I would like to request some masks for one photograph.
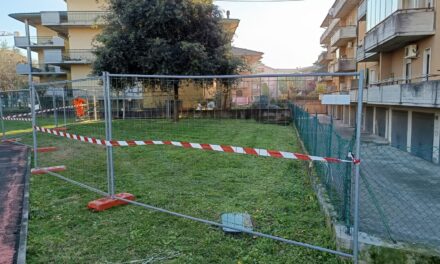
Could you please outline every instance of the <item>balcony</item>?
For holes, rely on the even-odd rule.
[[[363,101],[369,104],[386,105],[407,106],[411,106],[433,108],[440,108],[440,80],[430,80],[417,83],[380,85],[371,85],[368,89],[364,89],[364,94]],[[357,102],[357,98],[358,90],[352,90],[350,92],[351,102]]]
[[[365,52],[365,49],[363,45],[359,46],[358,46],[356,50],[356,58],[357,62],[366,62],[379,61],[379,53],[375,52]]]
[[[329,52],[331,51],[324,51],[319,55],[318,59],[318,63],[321,64],[326,64],[332,60],[333,60],[334,57],[332,53]]]
[[[95,56],[92,50],[88,50],[65,50],[63,53],[62,50],[45,50],[44,55],[44,62],[49,64],[58,65],[70,65],[87,64],[91,64],[95,60]]]
[[[46,11],[41,13],[41,24],[57,32],[67,35],[67,27],[82,27],[101,26],[106,23],[105,16],[110,12],[102,11]]]
[[[44,65],[32,65],[32,75],[38,76],[45,75],[66,75],[66,72],[64,71],[58,66],[47,65],[43,64]],[[17,74],[22,75],[28,75],[29,73],[29,64],[17,64],[16,69]]]
[[[359,6],[358,9],[357,13],[358,15],[358,21],[364,21],[366,19],[367,7],[367,0],[363,0]]]
[[[337,0],[336,4],[334,6],[333,16],[336,18],[343,18],[347,16],[353,9],[357,8],[358,4],[359,4],[360,0]]]
[[[325,44],[329,44],[330,40],[331,37],[338,28],[340,23],[340,19],[333,19],[332,21],[325,31],[322,35],[320,39],[320,43],[323,45]]]
[[[330,45],[334,47],[339,47],[347,45],[347,43],[355,39],[356,39],[356,26],[347,26],[339,29],[331,38]]]
[[[334,72],[352,72],[356,71],[356,60],[354,59],[338,59],[336,63],[334,65]]]
[[[368,52],[387,52],[404,46],[409,43],[435,34],[435,14],[433,10],[429,8],[423,8],[419,9],[412,9],[398,10],[368,32],[367,33],[364,40],[365,46],[365,50]]]
[[[331,76],[321,76],[319,77],[318,78],[318,82],[328,82],[333,81],[333,77]]]
[[[46,49],[55,48],[59,48],[57,49],[64,48],[65,45],[64,40],[65,39],[55,36],[51,36],[53,37],[30,37],[30,45],[32,50]],[[28,40],[26,36],[18,36],[14,37],[15,46],[19,48],[27,48],[28,44]]]

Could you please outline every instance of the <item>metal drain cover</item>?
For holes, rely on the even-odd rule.
[[[225,213],[221,215],[221,222],[222,224],[227,226],[232,227],[243,229],[248,231],[252,231],[253,226],[252,225],[252,221],[250,215],[246,213]],[[223,231],[227,233],[241,233],[242,231],[237,230],[225,227],[222,227]]]

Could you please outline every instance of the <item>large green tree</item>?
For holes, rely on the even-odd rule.
[[[218,8],[209,1],[183,0],[110,0],[110,13],[107,18],[108,22],[107,26],[97,38],[98,45],[96,51],[97,58],[93,68],[96,73],[104,71],[115,73],[159,74],[164,75],[211,75],[236,74],[241,63],[232,56],[230,41],[222,28],[220,22],[222,15]],[[178,100],[179,88],[179,83],[176,79],[174,83],[174,109],[177,109],[176,101]],[[178,111],[174,111],[176,121]]]

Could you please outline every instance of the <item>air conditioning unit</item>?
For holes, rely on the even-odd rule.
[[[416,44],[412,44],[414,45],[409,45],[405,47],[405,57],[406,59],[415,58],[417,57],[418,48]]]
[[[347,44],[347,48],[352,48],[353,46],[353,42],[348,42]]]

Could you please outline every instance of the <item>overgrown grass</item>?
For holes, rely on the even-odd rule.
[[[342,263],[341,259],[333,255],[245,235],[227,235],[221,229],[133,206],[123,206],[99,213],[90,212],[86,207],[87,203],[100,196],[50,176],[39,175],[31,177],[31,204],[28,249],[28,263],[120,263],[138,260],[144,260],[135,263],[150,263],[154,261],[161,263]],[[146,146],[114,149],[115,173],[118,192],[129,192],[135,195],[138,201],[217,222],[223,212],[248,212],[254,221],[254,230],[331,248],[335,245],[305,171],[306,164],[296,161],[177,148],[170,146]],[[129,120],[113,122],[113,139],[145,139],[170,140],[257,147],[290,151],[300,151],[299,146],[292,127],[259,124],[252,121],[224,120],[190,120],[177,123],[148,120]],[[40,145],[58,146],[61,151],[39,155],[39,166],[66,164],[68,169],[62,175],[106,191],[106,155],[103,147],[73,141],[50,135],[38,134]],[[71,126],[69,132],[87,136],[104,137],[104,127],[101,122]],[[24,141],[31,142],[27,136]]]

